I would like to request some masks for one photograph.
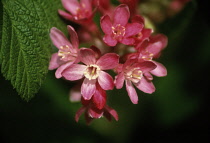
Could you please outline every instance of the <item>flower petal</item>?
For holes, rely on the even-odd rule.
[[[137,64],[139,66],[137,67],[141,67],[140,68],[143,73],[148,72],[156,68],[156,66],[153,62],[149,61],[145,61]]]
[[[76,32],[72,26],[68,25],[67,28],[70,36],[70,40],[72,44],[73,48],[73,52],[76,53],[78,51],[79,43],[78,36]]]
[[[99,49],[95,46],[93,45],[89,48],[92,49],[94,51],[96,59],[97,59],[101,56],[101,52],[100,49]]]
[[[126,25],[126,29],[125,34],[126,37],[132,36],[138,34],[140,32],[141,32],[142,29],[144,25],[139,23],[130,23]]]
[[[85,113],[86,107],[82,106],[84,107],[82,107],[76,112],[75,117],[75,121],[78,122],[80,117],[81,116],[84,111]]]
[[[61,78],[62,76],[62,72],[67,68],[73,64],[75,62],[70,62],[66,63],[62,65],[56,70],[55,74],[56,78]]]
[[[88,65],[95,64],[96,60],[95,54],[93,50],[85,48],[81,48],[83,49],[80,49],[80,59],[84,64]]]
[[[84,77],[84,72],[86,68],[86,67],[87,66],[78,64],[74,64],[72,65],[66,69],[62,72],[62,76],[66,79],[71,81],[78,80]]]
[[[132,58],[128,59],[127,59],[125,63],[123,65],[123,69],[129,68],[133,67],[131,66],[135,64],[138,62],[137,59],[134,58],[130,59]]]
[[[115,85],[117,89],[121,89],[123,87],[124,81],[125,80],[124,73],[122,72],[116,76]]]
[[[54,45],[55,45],[59,50],[61,46],[68,45],[69,47],[73,47],[72,46],[68,40],[65,36],[61,31],[54,27],[52,29],[51,27],[50,33],[50,37]]]
[[[107,15],[106,15],[102,17],[100,21],[101,27],[104,33],[107,34],[111,34],[112,32],[112,27],[111,29],[112,25],[111,20],[109,16]]]
[[[106,92],[101,88],[99,84],[96,84],[96,90],[92,98],[92,101],[96,108],[99,109],[103,109],[106,103]]]
[[[118,119],[118,115],[116,111],[107,105],[105,107],[105,112],[103,113],[106,113],[107,111],[107,113],[112,115],[115,119],[117,122],[119,118]]]
[[[152,79],[153,81],[153,77],[149,72],[145,72],[147,73],[144,73],[144,75],[146,79],[151,81]]]
[[[163,34],[156,34],[158,35],[151,36],[150,40],[152,40],[150,41],[154,43],[155,42],[161,42],[162,48],[165,48],[167,46],[168,42],[168,38]]]
[[[112,47],[116,45],[118,41],[116,39],[112,39],[114,38],[110,35],[106,35],[103,37],[103,41],[109,46],[113,46]]]
[[[167,74],[167,70],[165,66],[158,62],[154,61],[152,62],[157,66],[154,70],[150,71],[153,75],[160,77],[168,75]]]
[[[96,89],[96,84],[95,86],[96,80],[89,80],[86,78],[85,78],[82,84],[81,91],[81,93],[84,99],[86,100],[90,100],[93,94],[95,93]]]
[[[130,38],[124,37],[120,42],[126,45],[134,45],[135,41],[134,38]]]
[[[132,23],[136,22],[134,23],[140,23],[144,24],[145,22],[144,17],[143,17],[139,15],[135,15],[132,19]]]
[[[115,8],[113,19],[113,24],[114,26],[118,24],[122,25],[120,26],[125,26],[128,22],[128,20],[130,16],[130,14],[128,6],[124,4],[119,5],[116,9]]]
[[[114,84],[113,79],[109,74],[103,71],[101,71],[100,70],[98,79],[99,85],[103,88],[101,89],[108,90],[112,90],[114,88]]]
[[[82,7],[84,7],[85,10],[91,12],[92,10],[92,3],[91,5],[92,1],[93,0],[80,0],[80,3]]]
[[[145,40],[149,39],[149,38],[153,31],[153,29],[144,29],[141,31],[143,36],[141,39],[142,41]]]
[[[53,53],[55,54],[52,54],[51,58],[48,69],[51,70],[58,68],[60,66],[61,62],[59,59],[58,53]]]
[[[80,6],[79,2],[77,1],[79,0],[62,0],[62,4],[65,9],[70,12],[74,15],[76,15],[77,14],[77,10]]]
[[[58,10],[59,15],[68,20],[74,20],[74,17],[70,14],[62,10]]]
[[[150,93],[150,94],[154,92],[155,91],[155,87],[153,83],[150,81],[149,81],[144,77],[143,76],[139,83],[135,84],[136,87],[140,90],[146,93]]]
[[[90,117],[97,119],[102,117],[103,113],[103,112],[104,111],[99,109],[93,107],[89,108],[88,112]]]
[[[138,53],[140,53],[147,48],[149,44],[149,40],[147,40],[149,39],[145,40],[141,42],[139,42],[135,48],[136,48],[137,51],[138,49]]]
[[[119,56],[117,54],[113,53],[108,53],[99,58],[97,62],[96,61],[96,65],[97,65],[99,66],[101,70],[107,70],[115,68],[119,63]]]
[[[134,87],[133,86],[131,81],[127,80],[125,80],[126,82],[126,89],[128,93],[128,97],[129,96],[132,103],[134,104],[138,104],[138,96]]]
[[[138,34],[142,36],[135,38],[136,42],[135,40],[135,43],[138,47],[134,47],[138,50],[139,49],[139,46],[144,45],[142,43],[146,44],[143,42],[145,41],[149,41],[149,38],[151,34],[153,31],[152,29],[147,29],[143,28],[141,32]],[[148,44],[150,42],[147,42],[147,46]],[[144,49],[143,47],[142,49]]]
[[[151,45],[150,43],[148,47],[147,48],[147,50],[151,53],[155,55],[152,57],[157,58],[160,56],[161,49],[162,50],[166,47],[167,43],[168,40],[166,36],[162,34],[157,34],[157,35],[150,37],[150,41]]]
[[[115,67],[115,72],[118,73],[122,72],[123,68],[123,64],[118,64],[116,68]]]

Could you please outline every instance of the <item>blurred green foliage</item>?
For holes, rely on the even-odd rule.
[[[163,52],[159,61],[167,67],[168,71],[168,76],[154,79],[154,83],[157,89],[155,93],[151,95],[145,94],[139,91],[139,105],[133,105],[130,101],[125,89],[119,90],[108,91],[108,104],[119,112],[119,122],[113,121],[109,122],[105,119],[94,120],[90,126],[87,126],[82,116],[78,124],[74,120],[74,114],[81,105],[78,103],[71,103],[69,100],[69,90],[74,83],[59,79],[54,78],[54,71],[50,71],[45,82],[37,96],[29,102],[22,101],[16,94],[10,83],[1,76],[0,79],[0,141],[5,143],[16,142],[24,143],[29,142],[33,143],[37,142],[54,143],[129,143],[135,141],[152,143],[167,142],[188,142],[201,138],[208,141],[208,133],[210,126],[209,121],[210,109],[208,101],[209,97],[208,87],[209,77],[207,68],[210,62],[210,27],[202,10],[193,3],[189,3],[182,12],[174,17],[168,19],[163,23],[158,26],[159,32],[167,35],[169,40],[167,48]]]

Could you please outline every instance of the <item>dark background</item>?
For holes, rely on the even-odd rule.
[[[141,143],[178,142],[182,142],[186,143],[194,141],[205,142],[209,142],[210,122],[209,86],[210,42],[210,16],[207,1],[198,0],[193,2],[188,3],[182,12],[173,17],[168,19],[163,23],[158,25],[159,31],[169,37],[169,43],[167,47],[163,52],[159,61],[167,67],[168,71],[168,76],[154,79],[154,83],[157,89],[155,93],[151,95],[145,94],[139,91],[139,105],[133,105],[130,101],[125,90],[126,89],[110,91],[108,92],[109,98],[108,104],[117,110],[119,115],[119,122],[113,121],[109,122],[105,119],[94,120],[90,126],[86,125],[82,116],[78,124],[74,120],[74,114],[81,105],[78,103],[73,103],[69,102],[69,90],[74,83],[65,81],[62,79],[55,79],[54,75],[54,71],[49,71],[47,78],[39,93],[33,99],[28,102],[22,100],[17,94],[8,81],[7,81],[0,75],[0,143],[11,143],[15,142],[26,143],[68,143],[72,142],[79,143],[114,143],[143,142]]]

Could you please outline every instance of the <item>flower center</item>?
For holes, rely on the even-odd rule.
[[[142,56],[141,57],[143,60],[150,61],[153,59],[154,54],[149,52],[150,51],[144,51],[143,53],[142,51]]]
[[[100,68],[96,65],[89,65],[86,69],[84,73],[84,76],[90,80],[92,79],[96,79],[99,75]]]
[[[125,27],[120,25],[119,23],[118,25],[114,26],[116,27],[112,26],[112,32],[115,39],[121,40],[125,34]]]
[[[125,73],[125,75],[126,79],[127,79],[135,83],[138,83],[141,79],[143,75],[142,71],[138,68],[134,68],[130,70]]]
[[[133,36],[136,40],[140,40],[143,36],[143,35],[140,31],[139,33]]]
[[[58,56],[60,56],[62,61],[72,61],[76,59],[77,55],[77,53],[72,53],[69,46],[67,45],[63,45],[65,46],[61,46],[59,51],[58,52]]]
[[[83,19],[89,17],[90,15],[90,13],[86,8],[85,4],[82,3],[81,6],[76,9],[76,15],[74,16],[75,20]]]

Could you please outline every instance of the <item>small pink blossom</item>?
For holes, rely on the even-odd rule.
[[[144,57],[148,57],[149,54],[152,60],[154,58],[159,58],[160,55],[162,50],[167,46],[167,44],[168,40],[166,36],[162,34],[158,34],[153,36],[152,36],[148,39],[150,40],[145,41],[144,44],[138,44],[136,47],[136,48],[140,54],[139,57],[139,59],[146,59],[146,60],[148,59]]]
[[[153,93],[155,90],[155,88],[152,82],[146,78],[144,74],[147,73],[156,68],[156,66],[153,62],[147,61],[139,63],[137,60],[136,60],[131,59],[127,60],[125,64],[121,65],[120,64],[120,68],[118,68],[118,74],[115,79],[115,84],[117,89],[121,89],[123,86],[125,80],[126,88],[126,89],[131,100],[133,104],[137,104],[138,102],[138,97],[135,89],[133,85],[133,84],[140,90],[146,93]]]
[[[166,47],[167,43],[168,40],[166,36],[162,34],[158,34],[154,36],[151,36],[149,41],[145,41],[144,43],[137,45],[136,49],[138,49],[138,60],[139,62],[144,61],[152,61],[157,67],[153,70],[149,72],[153,74],[153,75],[161,77],[167,75],[167,71],[165,67],[160,63],[153,60],[153,59],[158,58],[159,58],[160,55],[162,50]]]
[[[74,63],[78,63],[79,61],[78,54],[79,48],[78,50],[79,43],[78,39],[77,34],[74,29],[74,28],[68,25],[67,27],[70,37],[70,42],[61,31],[54,27],[50,29],[50,37],[54,45],[59,49],[58,53],[54,53],[51,58],[49,66],[49,70],[57,69],[55,74],[57,78],[60,78],[61,76],[61,72],[67,67]]]
[[[110,16],[106,15],[101,18],[101,27],[105,35],[103,38],[104,42],[108,45],[111,46],[115,46],[118,42],[122,43],[126,45],[133,45],[135,41],[133,37],[133,36],[137,34],[142,30],[143,26],[142,24],[138,23],[128,23],[129,17],[130,19],[130,14],[129,9],[127,5],[121,4],[115,10],[113,14],[113,17],[112,22]]]
[[[94,13],[92,9],[92,0],[80,0],[80,2],[77,0],[62,0],[62,3],[64,7],[69,13],[65,12],[66,11],[58,10],[58,11],[60,15],[68,20],[70,20],[80,24],[83,24],[88,22],[91,21]]]
[[[143,28],[140,32],[135,35],[134,34],[134,39],[135,41],[134,46],[135,46],[141,43],[145,40],[149,40],[149,38],[151,35],[153,31],[152,29],[148,29],[144,27]],[[135,15],[132,19],[132,22],[137,23],[139,23],[145,25],[145,21],[143,17],[139,15]]]
[[[62,76],[66,79],[72,81],[81,79],[85,76],[81,89],[81,93],[85,100],[89,100],[96,91],[96,82],[98,82],[101,87],[105,90],[109,90],[113,89],[114,85],[112,77],[107,73],[103,71],[106,70],[113,69],[118,65],[119,61],[119,57],[117,54],[113,53],[108,53],[102,56],[98,59],[96,57],[97,53],[96,53],[91,49],[82,48],[80,51],[80,59],[83,64],[74,64],[67,68],[63,71]]]

